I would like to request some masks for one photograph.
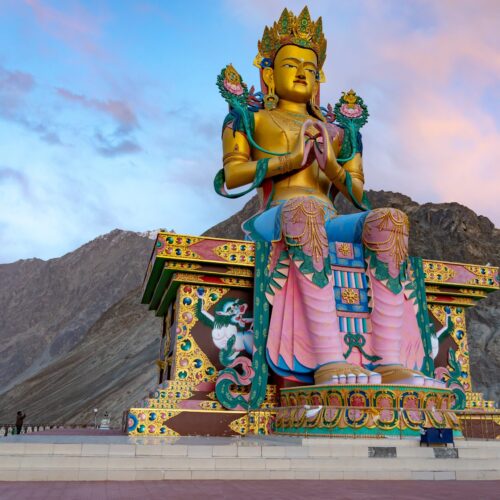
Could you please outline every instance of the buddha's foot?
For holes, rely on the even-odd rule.
[[[322,366],[315,371],[314,375],[315,385],[360,384],[381,384],[381,378],[380,374],[368,370],[352,364],[341,362],[329,363]]]
[[[375,368],[376,372],[381,375],[382,383],[387,384],[398,384],[419,386],[443,388],[445,387],[445,383],[424,375],[418,371],[409,369],[400,365],[385,365]]]

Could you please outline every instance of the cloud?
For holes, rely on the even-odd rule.
[[[0,87],[3,92],[16,92],[25,93],[30,92],[33,88],[35,84],[34,77],[30,74],[24,72],[18,71],[9,71],[4,68],[0,67]]]
[[[339,1],[318,1],[309,7],[314,20],[321,14],[328,43],[328,57],[324,67],[328,82],[322,86],[322,102],[336,102],[341,91],[352,87],[362,95],[370,110],[369,124],[363,129],[366,187],[404,192],[420,202],[442,202],[457,201],[500,224],[500,210],[497,203],[500,172],[496,165],[500,140],[499,106],[490,100],[500,93],[500,39],[498,35],[498,20],[500,16],[500,3],[495,0],[480,0],[473,2],[451,0],[389,1]],[[303,1],[271,2],[255,0],[250,7],[227,1],[228,11],[255,33],[255,41],[261,37],[263,27],[277,19],[285,6],[298,13],[304,5]],[[246,9],[243,16],[239,8]]]
[[[3,116],[7,116],[15,112],[23,102],[25,96],[31,92],[35,86],[35,79],[31,74],[20,71],[10,71],[0,65],[0,112]]]
[[[93,136],[92,142],[97,153],[108,158],[141,152],[142,148],[134,138],[130,137],[131,133],[139,128],[139,121],[137,116],[128,103],[122,100],[114,99],[102,100],[75,93],[65,88],[60,87],[56,89],[56,94],[65,101],[73,104],[74,103],[90,111],[96,111],[110,118],[115,122],[117,126],[114,133],[106,135],[100,131],[95,132]]]
[[[19,186],[25,196],[31,196],[31,192],[29,180],[25,174],[12,168],[0,166],[0,188],[4,184],[9,181],[13,181],[17,186]]]
[[[30,161],[29,174],[4,166],[0,167],[0,257],[0,262],[9,262],[19,258],[29,258],[34,256],[42,258],[50,258],[69,251],[94,237],[120,225],[118,218],[119,213],[110,201],[111,193],[99,177],[89,169],[84,177],[79,176],[74,162],[70,160],[62,165],[54,162],[49,169],[35,157]],[[29,244],[23,244],[19,235],[24,233],[29,234]]]
[[[51,145],[65,145],[58,130],[62,126],[66,132],[78,133],[70,121],[62,125],[56,126],[51,115],[54,115],[53,111],[57,105],[52,98],[54,94],[66,103],[75,104],[83,108],[108,117],[117,125],[112,135],[106,136],[101,132],[95,133],[91,141],[98,153],[106,157],[112,157],[139,152],[143,148],[129,135],[140,127],[137,115],[126,101],[117,99],[98,99],[79,94],[62,87],[42,87],[38,86],[34,76],[26,72],[15,70],[8,70],[0,65],[0,118],[10,121],[37,135],[40,140]],[[45,105],[41,108],[36,102],[41,96]],[[75,120],[70,114],[69,120]],[[95,122],[95,115],[90,119]],[[39,95],[32,97],[38,91]],[[67,114],[64,119],[68,121]]]
[[[376,61],[376,65],[368,64],[366,78],[368,91],[382,96],[379,102],[374,101],[371,121],[365,135],[371,135],[367,158],[374,161],[366,169],[372,168],[379,176],[374,180],[378,188],[397,189],[414,196],[420,201],[457,201],[492,219],[497,225],[500,221],[500,212],[495,201],[500,183],[500,173],[495,163],[500,141],[500,123],[489,105],[484,105],[484,97],[490,88],[498,88],[500,84],[500,58],[497,26],[493,20],[500,15],[498,4],[486,1],[469,4],[443,1],[439,2],[420,2],[421,13],[431,21],[423,27],[412,10],[397,19],[391,17],[390,9],[371,9],[369,23],[363,18],[359,27],[363,32],[365,41],[356,47],[367,60]],[[373,149],[383,147],[390,156],[384,160],[380,152]],[[377,39],[376,45],[367,43],[369,39]],[[391,176],[387,179],[382,176],[389,171]],[[374,136],[385,132],[382,139]]]
[[[87,97],[83,95],[76,94],[64,88],[57,88],[56,91],[58,95],[67,101],[77,103],[88,109],[96,110],[107,115],[117,122],[121,133],[127,133],[138,127],[138,120],[136,115],[129,105],[129,104],[121,100],[115,100],[111,99],[107,100],[101,100]]]
[[[62,142],[57,132],[48,124],[37,118],[31,118],[27,116],[30,107],[28,103],[29,98],[36,88],[36,82],[34,76],[28,73],[16,70],[12,71],[0,66],[0,118],[13,122],[32,132],[36,133],[41,140],[49,144],[57,145],[61,145]]]
[[[112,157],[140,152],[142,149],[140,145],[130,139],[124,139],[114,140],[111,138],[106,137],[100,132],[96,132],[94,135],[96,151],[103,156],[108,157]]]
[[[100,34],[100,25],[102,20],[90,13],[81,6],[72,2],[70,12],[54,7],[45,2],[38,0],[24,0],[24,4],[30,9],[39,26],[49,35],[64,42],[80,52],[94,56],[104,56],[105,52],[103,48],[97,41]]]

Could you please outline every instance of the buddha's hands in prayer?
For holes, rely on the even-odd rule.
[[[310,120],[306,120],[303,125],[292,150],[283,161],[286,163],[286,171],[296,170],[308,167],[316,160],[319,166],[325,173],[331,181],[335,181],[339,176],[343,170],[338,163],[326,125],[321,122]]]
[[[289,168],[286,170],[296,170],[301,169],[314,161],[314,156],[309,162],[308,159],[310,151],[309,149],[306,150],[306,140],[305,136],[307,128],[312,123],[311,120],[307,120],[302,126],[300,132],[292,149],[291,152],[286,155],[286,161]]]
[[[318,163],[319,167],[325,172],[330,181],[335,183],[342,178],[344,171],[337,161],[337,160],[326,124],[322,122],[313,122],[309,120],[309,124],[317,133],[313,132],[306,133],[306,143],[305,148],[304,161],[313,154]]]
[[[330,181],[335,182],[341,177],[344,172],[344,170],[337,161],[336,155],[333,146],[333,144],[328,133],[328,129],[324,123],[320,124],[324,132],[325,139],[322,144],[323,148],[323,162],[320,166],[328,177]]]

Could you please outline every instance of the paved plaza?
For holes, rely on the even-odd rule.
[[[365,500],[392,499],[419,500],[451,498],[455,500],[491,500],[499,498],[500,481],[352,481],[301,481],[297,480],[259,481],[160,481],[62,482],[0,482],[0,499],[6,500],[126,500],[152,498],[174,500],[206,499],[229,500],[276,500],[280,499],[293,500],[317,500],[321,499],[344,500]]]

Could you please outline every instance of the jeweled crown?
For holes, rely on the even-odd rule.
[[[327,42],[323,33],[321,16],[316,22],[312,22],[309,12],[307,5],[297,17],[285,8],[282,13],[278,21],[270,28],[266,26],[264,30],[262,38],[258,43],[258,47],[259,53],[256,59],[259,65],[265,60],[264,65],[267,65],[274,60],[276,54],[280,48],[286,45],[295,45],[313,50],[316,54],[318,58],[319,70],[322,66],[326,58],[326,52]]]

